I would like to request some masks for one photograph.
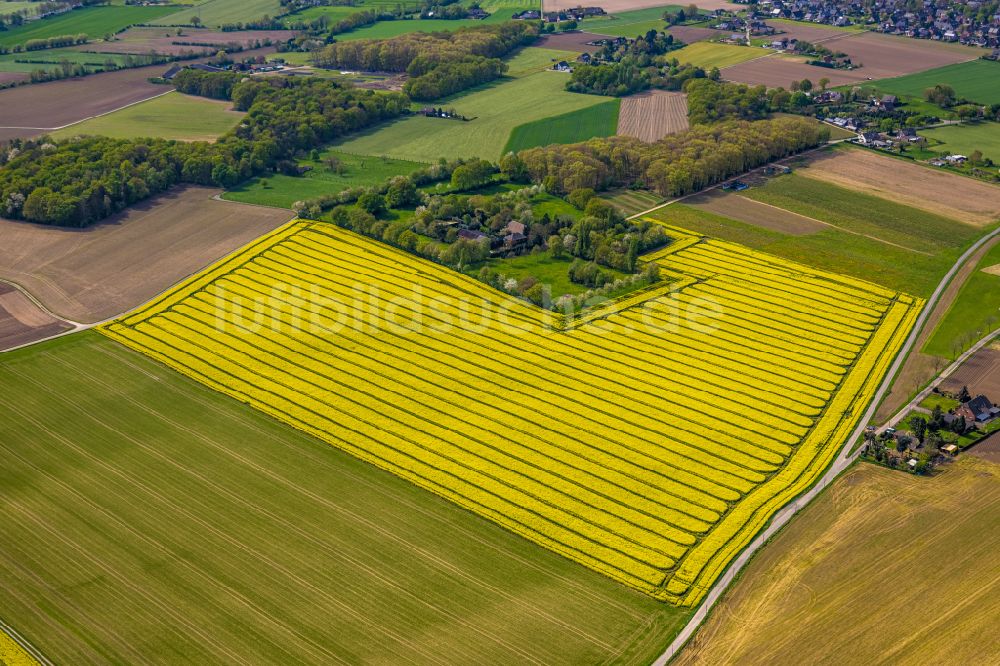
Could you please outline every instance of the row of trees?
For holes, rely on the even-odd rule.
[[[69,46],[85,44],[88,40],[88,36],[85,32],[78,34],[69,34],[40,39],[30,39],[24,42],[24,51],[32,51],[64,47]]]
[[[314,64],[323,67],[375,71],[406,72],[410,77],[403,90],[415,100],[432,100],[498,78],[506,71],[506,66],[500,59],[514,50],[535,40],[538,34],[538,26],[525,22],[506,22],[501,24],[471,27],[452,32],[422,33],[410,33],[384,40],[357,40],[330,44],[313,56]]]
[[[687,63],[681,63],[675,58],[662,60],[661,64],[653,64],[643,67],[634,57],[627,57],[618,62],[575,66],[570,79],[566,85],[566,89],[572,92],[617,96],[625,96],[651,88],[676,91],[682,89],[689,80],[708,78],[716,80],[721,76],[716,68],[708,74],[700,67]]]
[[[688,194],[769,162],[818,145],[828,139],[829,131],[811,119],[787,117],[753,122],[729,121],[708,125],[697,125],[685,132],[668,136],[656,143],[647,143],[628,137],[596,138],[583,143],[535,148],[504,156],[500,164],[501,171],[513,179],[524,178],[543,184],[548,192],[565,193],[580,188],[590,188],[596,190],[635,185],[653,190],[664,197]]]
[[[331,80],[282,78],[246,80],[232,88],[234,107],[249,112],[241,125],[214,143],[135,139],[88,138],[55,144],[44,140],[21,142],[0,155],[0,211],[4,216],[51,225],[85,227],[180,182],[230,187],[250,177],[272,169],[282,169],[298,152],[405,112],[409,103],[405,95],[347,88]],[[225,73],[209,75],[229,79]]]

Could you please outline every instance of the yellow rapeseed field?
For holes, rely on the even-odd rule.
[[[668,281],[569,323],[451,270],[328,224],[299,221],[290,224],[194,278],[139,311],[103,328],[105,334],[213,387],[434,492],[570,558],[647,593],[683,605],[695,605],[721,571],[780,507],[816,481],[856,424],[923,305],[914,299],[852,278],[820,272],[729,243],[688,235],[654,256]]]

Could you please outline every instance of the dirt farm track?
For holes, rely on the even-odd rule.
[[[48,227],[0,219],[0,278],[18,284],[56,314],[72,321],[91,323],[106,319],[138,306],[182,279],[282,224],[292,217],[291,211],[220,201],[212,198],[219,190],[188,186],[172,190],[93,227],[83,230]]]

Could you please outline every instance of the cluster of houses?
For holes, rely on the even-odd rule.
[[[967,430],[980,430],[995,419],[1000,418],[1000,408],[985,395],[980,394],[967,400],[949,412],[942,415],[943,424],[947,428],[953,427],[956,422],[964,423]],[[895,428],[889,427],[882,432],[882,438],[905,443],[908,454],[928,453],[933,454],[938,452],[923,450],[923,444],[910,433],[899,431]],[[947,454],[953,455],[958,452],[959,447],[954,444],[948,444],[941,447],[940,451]],[[876,437],[875,426],[868,426],[867,431],[869,437]],[[909,467],[915,467],[916,460],[911,458],[908,462]]]
[[[978,10],[987,4],[979,0],[922,0],[915,2],[908,0],[874,0],[870,2],[855,0],[761,0],[755,4],[755,18],[783,18],[839,26],[858,24],[870,25],[884,33],[998,49],[997,54],[1000,58],[1000,10],[985,16]],[[746,0],[734,0],[742,4],[751,4]]]
[[[457,238],[473,241],[485,240],[489,242],[492,254],[496,255],[516,253],[527,243],[526,226],[523,222],[511,221],[495,236],[491,236],[483,231],[465,228],[458,229]],[[455,219],[454,224],[458,224],[461,222]]]
[[[538,10],[528,10],[517,13],[511,17],[515,20],[542,20],[548,23],[559,23],[569,21],[580,21],[587,18],[591,18],[606,15],[607,13],[603,8],[594,6],[588,7],[579,6],[575,8],[571,8],[553,12],[549,12],[543,13]]]

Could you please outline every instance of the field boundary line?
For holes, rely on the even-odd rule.
[[[848,229],[844,227],[831,223],[788,209],[765,202],[749,198],[739,194],[734,194],[734,196],[744,200],[769,207],[779,211],[792,213],[825,226],[854,235],[864,237],[901,249],[933,257],[932,253],[911,248],[871,235]]]
[[[12,639],[17,645],[42,666],[54,666],[53,662],[50,660],[28,640],[2,619],[0,619],[0,630]]]
[[[757,552],[791,520],[799,510],[805,507],[858,458],[860,450],[851,453],[854,443],[861,435],[894,381],[901,367],[909,355],[931,312],[955,275],[966,262],[981,246],[1000,233],[999,227],[984,235],[964,251],[941,280],[935,290],[924,304],[910,332],[870,401],[867,409],[828,469],[807,491],[792,500],[772,516],[771,520],[757,535],[730,563],[724,572],[718,577],[689,621],[654,662],[652,666],[666,666],[684,647],[707,617],[729,586]]]
[[[49,131],[57,131],[68,128],[81,123],[108,115],[122,110],[177,91],[172,89],[124,105],[119,107],[60,126],[43,128],[17,127],[3,128],[6,129],[33,129]]]

